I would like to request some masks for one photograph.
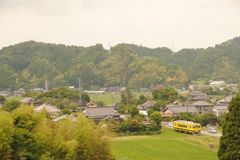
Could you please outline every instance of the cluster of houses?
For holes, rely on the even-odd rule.
[[[177,102],[170,104],[167,105],[165,109],[162,113],[162,116],[165,118],[178,116],[182,113],[202,114],[207,114],[211,113],[217,115],[215,116],[220,116],[225,114],[228,113],[228,106],[232,99],[232,96],[229,96],[222,99],[218,101],[214,104],[208,101],[208,97],[207,94],[204,93],[199,91],[193,91],[189,100],[185,104],[177,103]],[[140,109],[140,114],[144,115],[145,117],[147,114],[147,110],[150,108],[154,107],[154,105],[156,102],[152,100],[150,100],[143,104],[138,106],[139,111]]]
[[[112,119],[118,120],[120,119],[120,115],[117,111],[114,104],[113,106],[101,107],[97,106],[95,103],[91,102],[89,102],[83,107],[78,107],[80,108],[79,111],[82,111],[85,116],[95,121],[96,122],[98,122],[102,120],[111,118]],[[62,111],[56,106],[49,104],[43,103],[45,104],[39,104],[33,101],[35,99],[28,97],[21,99],[21,102],[26,104],[29,105],[34,104],[34,111],[36,112],[40,112],[44,110],[46,111],[53,120],[54,121],[58,121],[67,117],[66,115],[62,115]],[[74,117],[73,118],[74,120]]]
[[[218,101],[214,104],[208,101],[208,97],[205,93],[198,91],[192,91],[190,99],[185,104],[177,103],[177,102],[167,105],[164,111],[161,112],[164,119],[171,117],[179,116],[181,113],[204,114],[212,113],[218,116],[224,115],[224,114],[228,113],[228,106],[232,99],[231,95]],[[99,107],[96,103],[91,102],[84,104],[84,107],[80,107],[78,111],[82,111],[85,116],[97,122],[102,120],[109,119],[119,120],[127,115],[120,115],[117,110],[118,108],[116,105],[103,107]],[[21,102],[30,105],[34,103],[34,111],[37,112],[44,110],[52,117],[54,121],[58,121],[67,117],[66,115],[62,115],[61,110],[57,107],[53,105],[47,104],[39,104],[35,102],[33,98],[26,97],[28,98],[22,98]],[[153,107],[157,102],[153,100],[149,100],[149,101],[137,106],[141,115],[148,117],[147,110]]]
[[[192,90],[198,89],[202,87],[211,87],[212,89],[216,89],[220,91],[223,91],[225,89],[230,89],[231,91],[236,92],[238,91],[238,85],[235,83],[226,83],[225,81],[219,80],[221,81],[216,81],[210,80],[208,85],[189,85],[189,89]]]
[[[232,99],[232,96],[226,97],[218,101],[213,103],[208,100],[208,95],[200,91],[194,85],[190,86],[191,91],[191,95],[185,104],[175,102],[166,106],[165,110],[161,112],[163,117],[165,118],[178,116],[182,113],[203,114],[214,113],[217,117],[228,113],[228,106]],[[120,115],[117,110],[118,110],[117,105],[103,107],[99,107],[96,103],[91,102],[83,104],[79,101],[79,105],[85,107],[79,107],[78,111],[82,111],[85,116],[92,119],[97,122],[102,120],[111,118],[112,119],[118,120],[127,116],[125,115]],[[62,113],[60,109],[53,105],[47,104],[39,104],[35,103],[34,111],[37,112],[44,110],[49,113],[50,116],[56,121],[66,118],[66,115],[61,115]],[[157,102],[153,100],[149,100],[143,104],[137,106],[140,114],[148,118],[147,110],[153,107]],[[113,92],[117,92],[125,90],[125,88],[115,87],[111,87],[107,88],[103,88],[98,91],[89,91],[85,90],[86,93],[98,93]],[[209,86],[215,87],[220,89],[224,89],[227,85],[224,81],[211,81]],[[23,98],[21,102],[29,105],[34,103],[34,99],[30,98]],[[44,92],[44,89],[40,88],[35,88],[31,91],[38,92]],[[24,89],[18,89],[15,94],[24,94]],[[6,92],[0,92],[0,95],[7,96],[12,93],[4,91]],[[165,87],[162,85],[157,85],[153,88],[157,90]],[[232,87],[236,87],[236,85],[232,85]],[[70,88],[75,89],[74,86]]]

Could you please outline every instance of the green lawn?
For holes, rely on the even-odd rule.
[[[121,98],[121,93],[112,93],[96,94],[92,94],[94,93],[90,94],[89,95],[91,99],[91,100],[96,101],[103,101],[105,105],[110,105],[115,103],[116,101],[117,103],[120,102]],[[148,97],[151,97],[151,92],[136,92],[132,93],[134,94],[137,99],[141,94],[142,94]]]
[[[217,160],[217,152],[218,138],[211,137],[207,136],[188,135],[188,134],[174,132],[173,130],[164,129],[160,135],[146,136],[137,136],[121,137],[113,138],[112,143],[112,147],[113,153],[117,160]],[[209,142],[215,144],[215,149],[210,149],[208,146]]]
[[[94,101],[100,101],[104,102],[105,105],[110,105],[115,103],[116,100],[116,104],[118,102],[120,102],[120,93],[105,93],[103,94],[89,94],[91,100]]]
[[[19,101],[23,99],[23,97],[21,96],[11,96],[6,99],[11,100],[15,100]]]

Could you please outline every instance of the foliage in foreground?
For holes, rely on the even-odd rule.
[[[229,113],[227,114],[225,123],[223,127],[223,135],[220,140],[220,147],[218,153],[219,159],[222,160],[239,160],[240,158],[240,95],[239,95],[233,99],[229,106]]]
[[[55,122],[51,121],[44,112],[35,114],[31,107],[24,106],[19,108],[18,108],[11,113],[0,111],[0,159],[9,160],[13,159],[18,160],[26,159],[27,160],[111,160],[112,158],[109,147],[108,140],[105,135],[106,133],[103,129],[96,126],[89,120],[80,115],[75,122],[71,118]]]

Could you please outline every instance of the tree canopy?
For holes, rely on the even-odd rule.
[[[229,106],[229,113],[227,114],[225,123],[223,126],[223,135],[220,140],[220,145],[218,153],[218,156],[220,160],[235,160],[240,159],[240,115],[240,95],[236,96],[231,102]]]
[[[106,135],[107,133],[104,129],[96,125],[90,120],[79,114],[75,122],[70,117],[54,123],[51,119],[49,119],[45,112],[35,113],[32,107],[28,106],[21,106],[10,113],[0,110],[0,159],[8,160],[13,159],[43,160],[112,160],[113,158],[110,152],[109,143]]]
[[[97,88],[105,86],[126,86],[130,88],[152,87],[156,84],[164,84],[175,85],[180,87],[188,82],[192,80],[197,80],[201,79],[207,81],[211,79],[220,80],[225,80],[228,82],[238,82],[240,73],[240,38],[238,37],[216,46],[205,49],[183,49],[177,52],[174,52],[167,48],[150,48],[129,44],[120,44],[113,47],[109,50],[104,49],[101,44],[89,47],[83,47],[59,45],[43,43],[39,43],[34,41],[29,41],[0,49],[0,88],[10,88],[15,89],[23,87],[26,88],[43,87],[46,79],[52,83],[49,83],[51,88],[69,85],[78,86],[80,77],[83,83],[82,87],[88,89],[92,87]]]

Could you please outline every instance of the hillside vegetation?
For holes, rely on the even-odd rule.
[[[131,44],[119,44],[109,50],[104,49],[101,44],[89,47],[83,47],[59,45],[30,41],[3,48],[0,52],[0,88],[10,88],[15,89],[23,87],[28,88],[39,87],[43,86],[46,79],[50,82],[51,87],[56,87],[66,85],[71,85],[78,86],[78,80],[80,77],[85,89],[97,89],[106,86],[127,86],[131,88],[150,87],[158,83],[164,84],[181,86],[192,80],[203,80],[207,81],[211,79],[216,80],[225,80],[229,82],[238,82],[240,73],[240,38],[238,37],[216,46],[205,49],[183,49],[177,52],[174,52],[167,48],[157,48],[153,49]]]

